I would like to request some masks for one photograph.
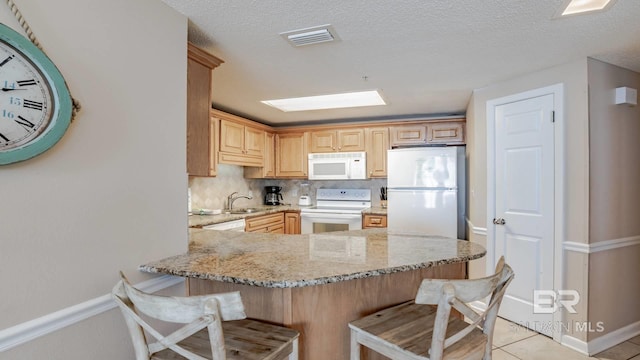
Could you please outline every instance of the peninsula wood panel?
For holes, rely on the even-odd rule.
[[[233,291],[240,291],[248,317],[269,321],[296,329],[300,332],[300,359],[349,359],[349,322],[390,306],[415,298],[419,285],[424,278],[453,278],[460,279],[466,277],[466,263],[457,263],[410,271],[321,285],[296,288],[278,289],[227,283],[216,281],[196,279],[189,279],[190,295],[195,295]],[[364,351],[368,359],[385,359],[377,354]]]

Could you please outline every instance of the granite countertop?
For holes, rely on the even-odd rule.
[[[246,214],[228,214],[223,211],[221,214],[213,215],[199,215],[197,214],[189,215],[188,222],[190,228],[200,228],[204,226],[222,223],[245,218],[250,217],[285,211],[299,211],[303,206],[291,205],[285,205],[273,206],[263,205],[254,207],[258,211]],[[387,215],[387,209],[380,207],[372,207],[367,209],[363,210],[363,214],[382,215]]]
[[[453,263],[464,262],[482,257],[487,252],[481,245],[466,241],[434,236],[392,233],[385,229],[369,229],[317,234],[291,235],[233,232],[198,229],[192,228],[190,232],[189,252],[139,266],[141,271],[212,280],[271,288],[287,288],[319,285]]]
[[[387,215],[387,208],[383,208],[379,206],[373,206],[373,207],[363,210],[362,214],[377,215]]]

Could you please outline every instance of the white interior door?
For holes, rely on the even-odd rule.
[[[549,336],[553,336],[553,314],[546,309],[534,308],[534,290],[554,290],[554,284],[554,118],[554,94],[547,94],[501,104],[494,104],[494,141],[494,181],[495,211],[487,223],[494,233],[494,260],[504,255],[506,261],[514,268],[515,276],[505,295],[500,312],[501,316]]]

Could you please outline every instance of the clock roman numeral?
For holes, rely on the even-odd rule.
[[[8,57],[1,62],[0,63],[0,67],[3,66],[10,61],[13,57],[14,56],[10,56]]]
[[[6,136],[1,133],[0,134],[0,138],[7,142],[11,141],[6,137]]]
[[[18,118],[14,120],[17,123],[23,126],[23,127],[27,127],[33,129],[35,126],[35,124],[26,119],[21,116],[18,116]]]
[[[17,81],[17,84],[22,87],[23,86],[37,85],[36,84],[37,82],[35,80],[31,79],[29,80],[23,80]]]
[[[23,107],[33,109],[42,111],[43,109],[43,103],[39,102],[32,101],[30,100],[24,99],[23,103]]]

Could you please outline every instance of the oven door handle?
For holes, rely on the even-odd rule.
[[[351,220],[362,219],[362,214],[346,214],[324,213],[301,213],[301,218],[312,219],[330,219]]]

